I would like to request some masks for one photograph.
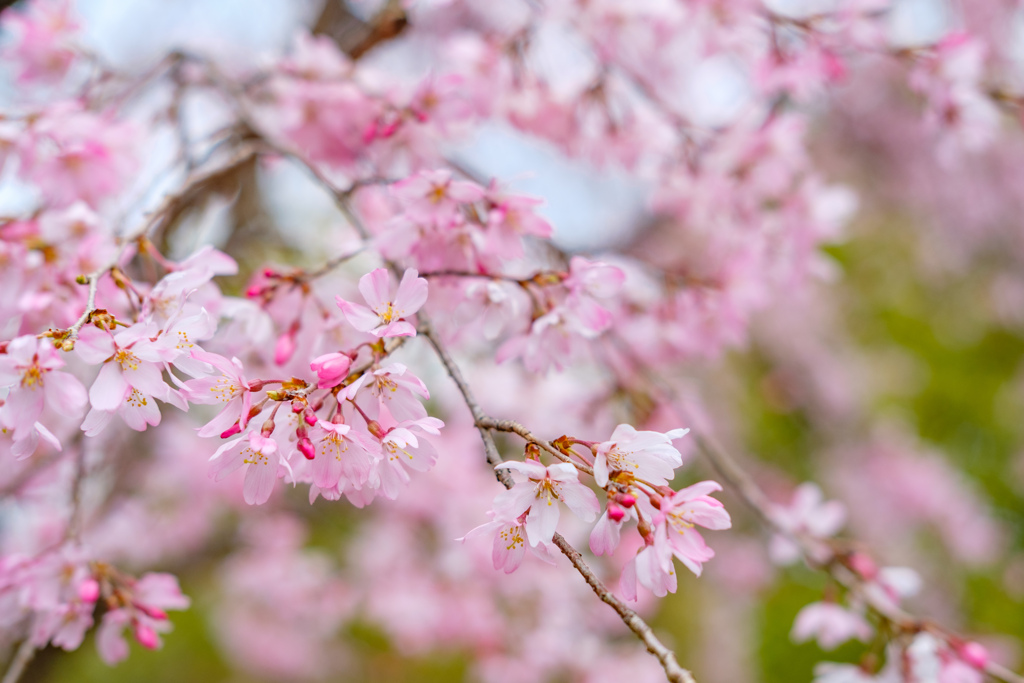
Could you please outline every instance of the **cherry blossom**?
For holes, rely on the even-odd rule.
[[[415,336],[417,330],[406,318],[411,316],[423,306],[427,297],[427,281],[419,277],[415,269],[406,270],[393,298],[391,297],[389,276],[386,269],[378,268],[363,276],[359,282],[359,289],[369,307],[351,303],[340,297],[336,298],[337,304],[351,325],[362,332],[368,332],[379,338],[403,336]]]
[[[837,501],[823,501],[823,495],[819,487],[812,483],[805,483],[798,487],[789,506],[776,506],[773,511],[774,519],[783,529],[793,534],[807,534],[813,537],[824,538],[832,536],[845,525],[846,515],[845,507]],[[772,559],[779,564],[789,564],[800,558],[800,550],[792,541],[781,535],[776,534],[772,539],[770,547]]]
[[[280,452],[279,446],[274,439],[264,436],[260,432],[252,431],[248,435],[224,443],[211,457],[210,476],[218,480],[223,478],[240,467],[245,466],[243,495],[245,502],[251,505],[260,505],[266,503],[269,499],[280,470],[288,467]]]
[[[37,430],[35,426],[46,405],[65,415],[79,415],[87,402],[86,392],[82,384],[74,375],[58,370],[65,365],[58,352],[48,340],[38,340],[33,337],[23,336],[8,342],[5,355],[0,355],[0,387],[11,387],[4,404],[2,425],[5,430],[11,431],[15,443],[26,442],[33,446],[17,447],[18,451],[26,455],[34,451]]]
[[[546,467],[539,463],[531,461],[522,462],[508,461],[496,467],[511,470],[513,478],[517,480],[514,487],[498,495],[494,502],[495,514],[502,518],[514,519],[527,512],[525,529],[531,546],[550,542],[555,532],[560,514],[558,501],[565,503],[571,511],[584,521],[594,521],[600,509],[596,496],[591,490],[579,482],[577,471],[570,463],[560,463]]]
[[[504,521],[496,518],[491,521],[472,529],[463,537],[455,540],[462,542],[480,536],[493,535],[492,561],[494,568],[508,574],[518,569],[524,558],[527,547],[537,557],[550,564],[554,564],[554,549],[548,542],[541,542],[535,545],[527,543],[527,533],[524,522],[518,518],[511,521]]]
[[[248,423],[252,401],[249,384],[243,375],[242,363],[236,358],[229,360],[218,355],[200,350],[193,350],[190,356],[199,361],[208,364],[222,373],[220,377],[212,375],[207,377],[190,380],[184,383],[183,391],[190,402],[202,404],[226,403],[220,413],[198,431],[199,435],[206,437],[220,434],[237,424],[239,430],[244,429]]]
[[[862,616],[833,603],[820,602],[807,605],[797,614],[791,633],[791,638],[796,642],[802,642],[814,638],[823,649],[830,650],[853,638],[865,641],[871,636],[871,628]]]
[[[599,486],[607,486],[611,474],[623,473],[629,477],[649,483],[656,486],[666,485],[673,476],[675,469],[682,465],[682,457],[677,449],[671,445],[673,440],[681,438],[688,433],[689,429],[677,429],[664,433],[637,430],[629,424],[619,424],[613,433],[610,440],[596,445],[592,448],[595,454],[594,473],[595,480]]]

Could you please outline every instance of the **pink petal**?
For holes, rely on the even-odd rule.
[[[428,286],[426,279],[418,277],[418,272],[414,269],[407,269],[404,274],[397,291],[394,302],[394,307],[402,317],[410,316],[420,309],[427,300]]]
[[[369,307],[374,310],[378,310],[379,307],[384,306],[390,301],[390,279],[387,270],[383,268],[378,268],[365,275],[360,279],[358,287]]]
[[[92,405],[96,410],[111,411],[115,410],[124,402],[130,391],[130,386],[123,376],[116,363],[105,363],[89,391],[89,398]]]

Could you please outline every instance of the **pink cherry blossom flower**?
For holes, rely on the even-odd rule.
[[[600,516],[589,537],[589,546],[594,555],[611,555],[618,547],[620,540],[621,529],[625,520],[634,514],[631,509],[626,509],[622,517],[613,520],[609,513],[612,506],[611,502],[603,515]]]
[[[194,303],[196,291],[208,285],[216,275],[235,275],[238,270],[237,264],[231,257],[209,246],[201,248],[185,260],[172,265],[176,268],[159,280],[148,294],[144,302],[143,313],[145,318],[156,321],[168,320],[176,313],[191,315],[199,311],[193,310],[202,306]]]
[[[612,313],[598,303],[598,299],[607,299],[619,293],[625,280],[625,273],[619,268],[600,262],[592,262],[580,257],[576,256],[571,259],[569,276],[563,283],[570,290],[565,305],[583,335],[588,338],[596,337],[609,328],[612,323]]]
[[[527,332],[510,338],[503,343],[495,353],[498,364],[520,356],[527,370],[539,373],[547,373],[553,368],[560,371],[566,367],[577,352],[581,338],[561,310],[555,309],[534,320]]]
[[[4,56],[21,67],[18,81],[24,83],[52,83],[60,81],[64,77],[76,56],[72,38],[79,27],[72,14],[71,3],[66,0],[42,0],[25,5],[27,11],[5,13],[3,23],[6,30],[14,29],[17,36],[14,42],[4,50]]]
[[[34,427],[47,404],[61,415],[75,416],[80,414],[87,401],[85,388],[75,376],[57,369],[65,365],[59,353],[48,340],[39,340],[30,335],[16,338],[7,344],[6,353],[0,356],[0,388],[10,387],[4,406],[2,426],[12,432],[15,443],[36,438],[37,431]]]
[[[408,369],[404,364],[392,361],[388,361],[362,375],[358,379],[339,393],[339,400],[361,396],[370,395],[376,398],[376,404],[372,410],[377,411],[380,405],[385,405],[391,415],[397,420],[416,420],[427,416],[427,411],[420,399],[429,399],[429,392],[425,384]],[[366,391],[359,393],[364,387]]]
[[[707,546],[702,536],[694,527],[698,525],[713,530],[723,530],[731,527],[731,519],[721,502],[706,494],[722,490],[720,485],[713,481],[704,481],[678,491],[661,500],[659,513],[655,518],[654,542],[656,546],[667,546],[670,553],[676,557],[696,575],[700,576],[703,563],[714,557],[714,551]]]
[[[873,576],[865,576],[868,580],[864,590],[874,599],[898,607],[904,598],[911,597],[919,592],[923,583],[919,574],[914,570],[908,567],[885,567],[876,570]]]
[[[830,650],[853,638],[866,642],[872,633],[871,627],[861,615],[832,602],[816,602],[805,606],[797,615],[790,636],[794,642],[804,642],[814,637],[822,649]]]
[[[593,521],[601,509],[594,491],[579,482],[577,469],[569,463],[560,463],[547,467],[535,461],[518,462],[510,460],[495,467],[510,469],[516,485],[512,488],[502,492],[495,498],[494,509],[498,517],[504,519],[514,519],[527,512],[526,525],[527,536],[532,546],[551,542],[560,516],[558,501],[564,502],[574,514],[587,522]]]
[[[245,465],[246,469],[243,487],[243,496],[246,503],[259,505],[269,500],[281,467],[289,467],[280,454],[277,442],[271,438],[262,436],[259,432],[253,431],[246,436],[224,443],[211,457],[210,476],[219,481],[233,471]]]
[[[352,82],[339,80],[324,81],[287,78],[278,78],[272,83],[276,101],[272,113],[276,130],[280,130],[283,136],[314,160],[342,166],[352,164],[366,148],[368,133],[373,130],[381,105]],[[346,116],[333,115],[339,111],[346,111]]]
[[[496,181],[487,189],[487,198],[492,206],[487,217],[486,242],[486,251],[491,254],[501,255],[503,259],[515,259],[523,256],[523,237],[533,236],[545,239],[550,237],[553,231],[550,224],[534,212],[534,208],[544,202],[540,199],[524,196],[509,195],[498,191]]]
[[[526,307],[521,289],[512,285],[488,279],[470,278],[465,287],[463,299],[455,312],[455,321],[461,327],[476,323],[486,340],[495,340],[508,328],[521,318],[521,311]]]
[[[143,431],[149,425],[157,425],[161,418],[154,397],[185,410],[187,405],[178,393],[164,383],[162,373],[167,360],[177,353],[155,341],[158,332],[153,324],[138,323],[114,335],[97,327],[87,326],[81,330],[75,349],[83,360],[91,364],[103,363],[100,372],[89,391],[89,398],[92,408],[82,428],[89,435],[95,435],[104,429],[115,412],[134,430]]]
[[[429,470],[437,460],[437,453],[434,447],[423,435],[439,435],[444,423],[439,419],[432,417],[396,422],[385,405],[381,405],[375,435],[379,440],[382,457],[377,468],[381,493],[389,499],[394,499],[410,478],[405,467],[421,472]]]
[[[357,330],[370,333],[379,338],[402,336],[415,336],[416,332],[415,327],[406,320],[422,307],[427,298],[427,280],[418,277],[417,271],[413,269],[406,270],[395,295],[391,298],[389,276],[385,268],[379,268],[361,277],[359,284],[359,289],[370,308],[352,303],[336,296],[337,304],[347,319]]]
[[[7,405],[0,405],[0,433],[12,435],[11,453],[17,460],[27,458],[35,452],[41,438],[58,451],[62,451],[62,445],[58,438],[40,422],[35,422],[27,429],[20,432],[18,436],[14,437],[15,426],[19,424],[11,417]]]
[[[172,629],[165,610],[179,610],[188,608],[191,600],[182,594],[175,577],[169,574],[151,573],[145,575],[130,586],[130,604],[107,612],[104,616],[96,638],[97,648],[103,661],[112,665],[127,658],[129,650],[123,635],[124,629],[130,626],[137,641],[149,650],[161,647],[159,633]]]
[[[663,597],[671,592],[675,592],[677,585],[677,579],[671,557],[671,551],[665,546],[654,544],[643,547],[624,567],[619,582],[620,590],[625,598],[631,602],[637,601],[637,584],[642,585],[658,597]]]
[[[52,203],[58,206],[65,206],[81,200],[94,207],[106,198],[119,190],[134,166],[133,145],[138,136],[133,127],[125,123],[115,123],[110,119],[85,110],[76,102],[64,102],[49,109],[35,126],[35,132],[41,140],[48,140],[50,144],[38,144],[26,149],[21,158],[27,173]]]
[[[954,650],[950,648],[941,640],[927,631],[918,634],[906,649],[906,657],[910,675],[914,681],[945,683],[981,683],[985,677],[982,672],[961,659]]]
[[[217,322],[204,307],[192,315],[184,315],[186,309],[182,308],[177,315],[172,316],[155,341],[157,348],[162,350],[164,359],[179,370],[192,377],[197,377],[207,374],[210,369],[209,365],[195,358],[191,352],[202,349],[197,346],[198,342],[208,340],[216,332]]]
[[[192,357],[201,362],[209,364],[221,372],[221,376],[212,376],[185,381],[183,391],[190,402],[202,404],[225,404],[220,413],[198,431],[199,436],[204,437],[219,435],[237,423],[240,429],[244,429],[248,422],[252,399],[248,381],[244,378],[242,362],[235,358],[229,360],[219,355],[197,349],[192,351]]]
[[[166,402],[182,403],[164,382],[162,376],[163,364],[168,357],[168,350],[153,342],[158,332],[154,325],[141,323],[132,326],[114,335],[97,327],[87,326],[80,333],[75,349],[84,361],[91,364],[104,363],[89,392],[90,402],[95,410],[114,411],[135,390],[146,397],[157,397]]]
[[[635,478],[657,486],[667,485],[668,481],[674,476],[674,470],[682,465],[682,457],[678,450],[672,446],[672,441],[681,437],[688,433],[689,429],[677,429],[664,433],[649,431],[639,431],[627,424],[620,424],[614,431],[609,441],[603,442],[594,447],[595,458],[594,467],[595,482],[602,487],[608,484],[610,474],[616,472],[624,472]]]
[[[507,575],[513,572],[521,565],[527,546],[536,557],[550,564],[555,564],[555,546],[543,542],[536,545],[527,544],[527,535],[524,522],[521,517],[514,520],[506,521],[496,518],[471,530],[464,536],[455,540],[463,542],[472,538],[493,534],[492,562],[495,569],[504,571]]]
[[[342,477],[352,484],[360,487],[367,482],[376,462],[381,458],[381,444],[367,433],[354,429],[350,425],[319,420],[309,437],[314,445],[315,453],[312,463],[314,484],[321,489],[330,489],[337,486]]]
[[[772,514],[774,519],[779,526],[793,534],[806,534],[816,538],[828,538],[835,534],[845,523],[846,511],[842,503],[835,501],[823,502],[823,495],[819,487],[812,483],[804,483],[797,488],[789,506],[774,506]],[[800,548],[789,539],[777,533],[772,539],[769,548],[770,556],[775,563],[784,565],[794,563],[801,555]]]
[[[414,222],[445,227],[453,221],[457,209],[460,204],[469,204],[483,199],[485,192],[483,188],[473,182],[453,180],[451,171],[444,169],[430,171],[422,171],[395,184],[392,188],[396,196],[406,202],[406,213]]]

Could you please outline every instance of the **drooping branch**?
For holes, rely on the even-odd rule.
[[[784,536],[799,548],[808,566],[827,573],[839,584],[860,598],[870,610],[902,631],[909,633],[927,631],[940,638],[952,647],[967,640],[954,632],[929,620],[914,615],[881,596],[877,591],[869,590],[865,578],[853,571],[844,563],[837,546],[821,539],[787,529],[778,523],[772,513],[770,500],[754,479],[724,447],[710,434],[693,433],[699,450],[721,479],[726,488],[736,494],[753,512],[763,526],[771,532]],[[682,408],[674,390],[624,344],[618,344],[617,348],[631,363],[638,374],[658,396],[661,402],[675,412],[681,421],[693,423],[686,410]],[[1024,683],[1024,677],[994,662],[987,662],[982,669],[989,676],[1004,683]]]
[[[671,683],[696,683],[690,671],[680,666],[673,651],[663,644],[644,620],[611,592],[585,562],[581,554],[559,534],[555,534],[554,542],[599,598],[613,608],[625,624],[658,660]],[[487,461],[494,467],[503,461],[490,430],[506,427],[562,460],[568,461],[567,457],[548,443],[536,438],[526,429],[513,422],[498,420],[484,413],[459,367],[425,315],[420,314],[419,331],[428,341],[457,387],[474,420],[474,424],[482,440]],[[325,190],[329,192],[352,226],[365,241],[372,237],[350,206],[350,194],[335,187],[325,175],[294,150],[275,149],[303,165]],[[497,480],[508,489],[515,484],[506,469],[495,471]],[[400,272],[396,263],[384,261],[393,272]],[[587,467],[574,463],[578,467]]]

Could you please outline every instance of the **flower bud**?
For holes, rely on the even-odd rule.
[[[617,494],[614,498],[615,501],[623,507],[628,508],[632,507],[636,502],[636,498],[634,495],[627,493],[623,494]]]
[[[613,502],[609,501],[607,508],[607,515],[609,519],[615,522],[620,522],[625,516],[625,512],[622,507]]]
[[[317,454],[311,441],[308,437],[299,438],[297,445],[298,450],[303,454],[306,459],[313,460]]]
[[[872,580],[878,575],[878,567],[872,558],[865,554],[860,552],[853,552],[848,559],[849,568],[868,581]]]
[[[220,435],[221,438],[224,439],[228,438],[236,434],[240,433],[241,429],[240,423],[237,422],[227,429],[223,431]]]
[[[310,368],[318,376],[318,388],[332,388],[342,382],[347,376],[351,363],[351,358],[345,354],[337,353],[328,353],[315,358],[310,364]]]
[[[137,603],[133,604],[139,611],[156,620],[166,620],[168,617],[167,613],[161,609]]]
[[[98,600],[100,593],[100,585],[94,578],[89,578],[80,583],[78,589],[78,595],[80,600],[84,603],[94,603]]]
[[[292,412],[297,414],[303,412],[308,405],[302,400],[297,398],[292,400],[291,404],[291,408]]]
[[[275,422],[271,419],[267,419],[264,423],[261,429],[261,436],[265,437],[270,437],[274,431],[276,427]]]
[[[370,433],[376,438],[381,439],[386,433],[378,421],[374,420],[369,420],[367,424],[367,428]]]
[[[134,634],[137,641],[144,647],[148,649],[156,649],[158,646],[158,636],[153,628],[137,621],[134,626]]]
[[[986,648],[977,642],[969,641],[957,648],[960,658],[966,663],[979,670],[983,670],[988,663],[988,654]]]
[[[275,353],[274,360],[277,365],[283,365],[289,361],[296,350],[297,346],[295,337],[297,329],[292,328],[280,336],[275,347]]]

